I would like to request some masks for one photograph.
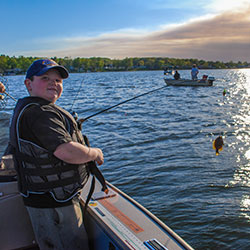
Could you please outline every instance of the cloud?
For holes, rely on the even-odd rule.
[[[230,11],[239,11],[243,10],[246,6],[249,6],[249,0],[236,0],[238,1],[232,0],[227,0],[225,3],[225,0],[211,0],[209,1],[205,1],[204,3],[204,7],[211,12],[216,13],[220,13]]]
[[[71,39],[64,40],[64,47],[60,50],[43,51],[40,56],[54,56],[63,57],[67,56],[74,57],[91,57],[96,56],[114,58],[137,57],[165,57],[188,58],[197,58],[206,60],[233,61],[250,61],[250,34],[249,30],[250,24],[250,6],[249,5],[244,10],[240,9],[236,11],[226,11],[216,15],[190,21],[182,24],[166,27],[154,32],[149,32],[143,31],[139,32],[131,31],[122,31],[105,34],[94,37]]]
[[[159,49],[163,52],[179,57],[191,58],[200,58],[208,60],[222,60],[226,61],[231,60],[242,60],[250,61],[250,34],[249,30],[250,22],[250,8],[243,12],[226,12],[206,20],[193,22],[185,24],[175,29],[157,32],[147,38],[152,41],[152,44],[157,44]]]

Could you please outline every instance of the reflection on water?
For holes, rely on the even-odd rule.
[[[244,216],[250,223],[250,195],[243,195],[240,206],[242,216]]]
[[[235,156],[237,165],[235,167],[233,178],[229,185],[233,187],[250,187],[250,151],[249,147],[250,143],[250,70],[242,69],[237,72],[237,76],[235,79],[235,84],[231,88],[230,93],[230,99],[235,100],[228,103],[233,106],[231,108],[235,110],[234,114],[232,115],[234,132],[235,139],[227,146],[233,149],[231,150],[237,154]],[[245,217],[250,224],[250,196],[243,192],[239,206],[240,206],[241,215]]]
[[[246,160],[247,158],[250,162],[250,149],[248,151],[247,150],[245,154]]]
[[[238,74],[239,74],[239,78],[240,78],[239,82],[245,90],[246,92],[246,98],[250,99],[249,98],[250,94],[250,70],[248,69],[243,69],[241,70],[240,70]]]

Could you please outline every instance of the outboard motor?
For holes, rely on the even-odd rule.
[[[208,77],[208,82],[211,87],[213,85],[213,81],[216,79],[213,77]]]

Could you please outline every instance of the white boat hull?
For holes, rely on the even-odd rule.
[[[205,80],[197,80],[181,79],[177,80],[173,79],[164,78],[165,83],[169,86],[185,86],[200,87],[204,87],[213,86],[213,81],[215,80],[208,80],[210,79],[203,81]]]

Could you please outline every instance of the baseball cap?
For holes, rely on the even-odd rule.
[[[26,80],[27,78],[29,79],[33,76],[40,76],[47,72],[48,70],[53,68],[58,70],[60,74],[63,79],[67,78],[69,75],[69,74],[66,68],[58,64],[54,61],[50,59],[40,59],[33,62],[28,69],[26,75]]]

